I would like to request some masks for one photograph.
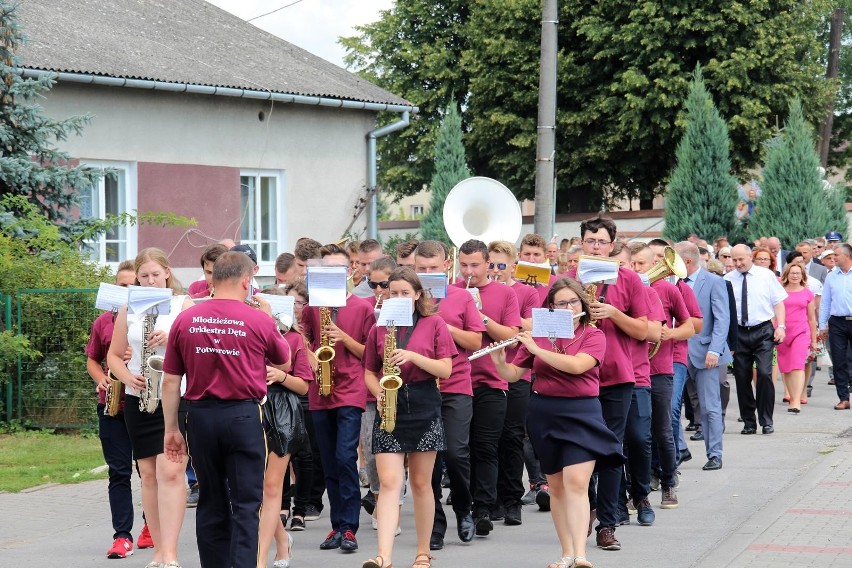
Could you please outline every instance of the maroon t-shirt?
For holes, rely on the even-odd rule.
[[[660,279],[652,284],[652,288],[657,292],[663,307],[666,325],[671,328],[677,327],[690,317],[683,299],[676,287],[664,279]],[[662,341],[657,353],[651,360],[651,375],[673,375],[673,360],[674,340]]]
[[[682,297],[687,311],[691,318],[703,318],[701,310],[694,292],[687,283],[679,280],[676,286]],[[673,353],[672,357],[673,363],[680,363],[687,366],[688,354],[688,349],[687,340],[677,340],[673,342]]]
[[[520,328],[522,324],[516,295],[509,287],[493,281],[478,289],[483,307],[481,311],[487,317],[502,325]],[[471,362],[471,375],[472,387],[486,386],[497,389],[508,390],[508,383],[500,377],[490,356],[483,356]],[[481,349],[493,342],[487,332],[483,332]]]
[[[305,342],[303,336],[298,332],[294,330],[290,330],[283,336],[290,348],[291,352],[291,368],[288,375],[293,375],[307,381],[314,381],[314,375],[310,363],[309,354],[305,346]]]
[[[409,331],[409,327],[398,327],[396,331],[398,348],[406,349],[436,360],[447,358],[456,358],[458,351],[445,322],[440,316],[435,316],[420,317],[405,346],[401,345]],[[382,377],[383,371],[385,338],[387,333],[387,327],[374,325],[369,333],[364,354],[364,368]],[[406,363],[400,367],[403,383],[411,383],[432,380],[437,378],[412,363]]]
[[[485,333],[485,328],[474,301],[468,292],[453,286],[448,286],[446,298],[437,300],[438,314],[447,324],[465,331],[473,331]],[[468,358],[471,352],[456,344],[459,355],[453,358],[453,367],[450,377],[440,382],[440,389],[442,393],[452,393],[473,396],[471,377],[471,364]]]
[[[542,307],[541,300],[539,294],[539,288],[544,288],[549,291],[549,287],[542,286],[535,288],[522,284],[516,283],[509,287],[516,295],[518,301],[520,313],[522,319],[527,319],[532,317],[532,309]],[[513,346],[506,348],[506,356],[508,361],[512,361],[520,348],[520,344],[516,342]],[[531,373],[527,372],[522,376],[520,380],[529,382]]]
[[[538,295],[538,305],[535,307],[547,307],[547,297],[551,288],[556,281],[563,276],[551,275],[548,282],[546,286],[542,285],[536,286],[535,289]]]
[[[87,357],[99,363],[106,371],[106,358],[111,342],[114,326],[114,317],[112,312],[106,312],[99,315],[93,323],[89,341],[85,349]],[[105,391],[98,390],[98,404],[105,404]],[[120,411],[124,409],[124,400],[125,396],[123,388],[122,391],[119,409]]]
[[[648,354],[652,344],[645,341],[640,342],[635,341],[633,347],[633,356],[635,379],[635,387],[651,387],[650,374],[651,367]],[[644,287],[643,290],[645,294],[649,312],[648,317],[648,322],[661,322],[665,320],[665,317],[662,305],[656,291],[650,287]]]
[[[334,370],[334,382],[331,395],[326,397],[319,395],[319,387],[316,383],[309,388],[309,409],[314,410],[326,410],[346,406],[351,406],[365,409],[368,391],[366,387],[362,361],[341,344],[336,344],[334,348],[336,354],[332,363]],[[372,302],[350,294],[344,307],[337,308],[336,316],[332,316],[336,325],[358,343],[365,345],[370,330],[375,322],[375,314]],[[321,335],[320,324],[320,307],[306,306],[302,313],[303,332],[314,350],[319,347]]]
[[[201,298],[206,297],[210,295],[210,291],[206,280],[200,280],[191,283],[187,290],[187,294],[192,298]]]
[[[601,362],[600,379],[600,386],[604,387],[627,383],[635,383],[633,364],[633,344],[640,344],[647,349],[644,341],[638,341],[621,331],[609,318],[597,322],[597,326],[603,331],[606,337],[607,351],[605,359]],[[644,290],[646,288],[637,274],[629,269],[620,266],[616,284],[607,286],[599,286],[598,297],[604,294],[605,303],[610,304],[632,318],[648,316],[648,304]],[[572,277],[576,277],[576,270],[573,270]]]
[[[291,355],[290,348],[279,332],[276,323],[269,315],[251,307],[239,300],[214,299],[188,308],[177,316],[170,330],[163,371],[170,374],[187,376],[184,398],[189,401],[206,399],[235,400],[262,399],[267,392],[266,377],[266,361],[276,365],[287,363]]]
[[[523,345],[519,348],[513,364],[522,368],[532,369],[536,376],[532,391],[542,395],[568,398],[587,397],[595,397],[599,395],[599,377],[600,365],[606,353],[606,338],[601,330],[591,326],[582,325],[576,330],[574,339],[557,339],[556,344],[558,349],[569,355],[585,353],[593,357],[598,363],[587,371],[578,375],[569,374],[558,370],[532,356]],[[548,338],[533,338],[538,346],[550,350],[552,346]]]

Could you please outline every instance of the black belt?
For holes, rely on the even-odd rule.
[[[852,320],[852,316],[834,315],[833,315],[829,317],[832,318],[836,318],[840,319],[847,320],[847,321]]]
[[[255,398],[247,399],[227,399],[205,398],[198,400],[187,400],[186,403],[190,406],[202,408],[230,404],[230,405],[242,403],[248,403],[256,405],[260,404],[260,399]]]
[[[759,329],[767,325],[771,325],[771,320],[767,320],[758,324],[750,326],[741,325],[737,326],[741,329],[748,330],[748,331],[755,330]]]

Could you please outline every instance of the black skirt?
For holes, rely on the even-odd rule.
[[[380,428],[381,416],[377,411],[374,424],[372,450],[374,454],[383,453],[401,453],[443,451],[446,447],[441,410],[442,398],[435,381],[429,380],[405,384],[397,391],[396,427],[392,433],[386,432]]]
[[[558,473],[567,466],[594,460],[596,470],[622,465],[625,459],[622,453],[622,445],[604,422],[600,402],[596,397],[570,398],[545,396],[534,392],[530,397],[527,414],[527,429],[530,441],[539,460],[542,472],[551,475]]]
[[[126,427],[130,438],[134,459],[143,459],[161,454],[164,450],[164,437],[165,431],[162,404],[158,405],[156,411],[150,414],[139,410],[139,397],[127,394],[124,413]]]
[[[304,416],[298,395],[280,385],[269,385],[265,403],[262,405],[264,422],[264,428],[266,433],[268,450],[281,457],[296,452],[307,440]]]

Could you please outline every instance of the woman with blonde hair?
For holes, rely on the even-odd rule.
[[[172,272],[167,255],[159,248],[146,248],[139,252],[134,262],[136,284],[143,287],[170,288],[173,292],[168,313],[160,313],[154,317],[153,329],[143,338],[147,315],[129,313],[126,306],[120,310],[116,318],[112,341],[107,356],[108,366],[112,374],[124,384],[126,393],[125,420],[142,483],[142,502],[155,551],[153,560],[145,568],[180,568],[177,558],[177,543],[184,516],[186,499],[185,476],[187,456],[178,463],[170,461],[164,454],[165,425],[162,406],[158,405],[152,414],[140,408],[140,396],[146,387],[146,380],[142,373],[148,361],[142,361],[143,347],[157,355],[164,356],[170,327],[179,313],[194,304],[188,296],[180,294],[182,286]],[[132,352],[131,358],[125,365],[124,356],[129,346]],[[181,420],[181,428],[185,429],[185,420]]]

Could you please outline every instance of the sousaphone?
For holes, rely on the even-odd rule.
[[[477,239],[487,244],[495,240],[503,240],[515,243],[520,235],[522,224],[521,210],[516,197],[507,187],[498,181],[484,177],[471,177],[456,184],[447,196],[443,210],[443,218],[446,231],[453,243],[458,247],[468,240]]]

